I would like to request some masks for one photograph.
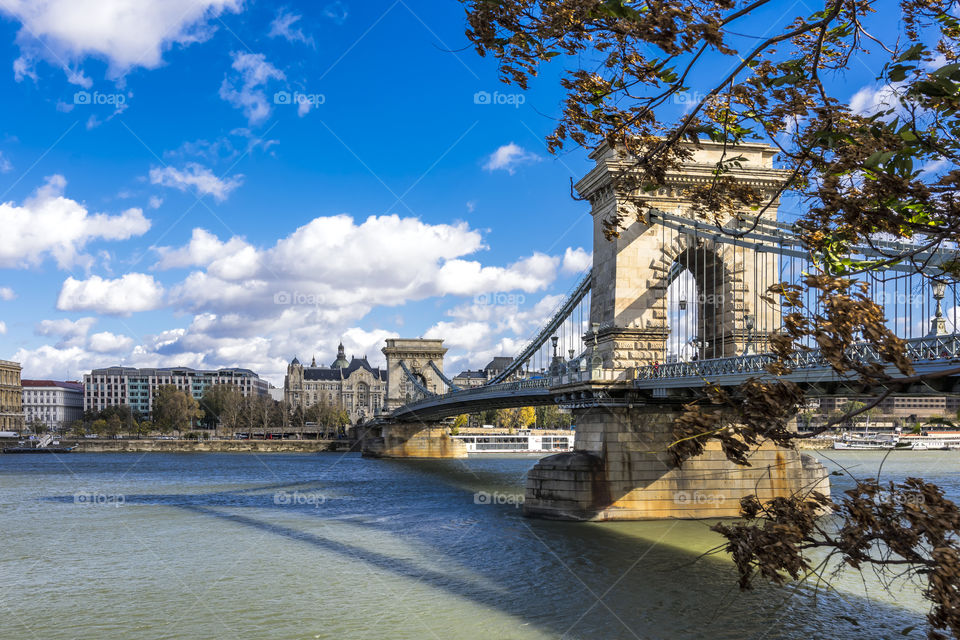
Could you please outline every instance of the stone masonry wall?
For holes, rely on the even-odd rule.
[[[575,412],[577,428],[575,452],[551,456],[542,460],[528,473],[524,511],[528,515],[559,519],[592,520],[731,517],[739,516],[739,500],[752,493],[763,500],[816,490],[829,496],[829,480],[824,467],[812,458],[766,442],[750,456],[751,467],[741,467],[728,461],[717,442],[710,442],[702,455],[687,461],[681,468],[674,467],[667,449],[672,439],[672,423],[679,410],[669,407],[646,407],[637,408],[600,408]]]

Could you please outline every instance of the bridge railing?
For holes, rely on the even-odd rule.
[[[631,382],[639,386],[650,386],[648,381],[687,378],[708,381],[722,376],[764,374],[767,366],[777,360],[773,354],[765,353],[687,362],[678,362],[644,366],[629,370],[584,366],[583,360],[558,364],[552,375],[487,385],[424,398],[403,406],[398,411],[404,412],[451,402],[464,402],[473,399],[493,398],[533,389],[543,389],[584,382]],[[907,356],[916,363],[944,360],[960,359],[960,334],[911,339],[907,341]],[[788,361],[788,366],[797,371],[824,369],[831,367],[819,349],[795,353]],[[849,352],[850,358],[869,363],[882,361],[876,349],[865,343],[857,343]]]
[[[767,366],[778,359],[772,354],[765,353],[695,361],[669,363],[643,366],[636,369],[635,380],[640,381],[659,379],[698,378],[702,379],[726,375],[739,375],[765,372]],[[960,354],[960,333],[941,336],[932,336],[908,340],[906,352],[908,358],[915,362],[959,358]],[[795,370],[823,369],[830,366],[820,350],[795,352],[787,361],[787,366]],[[871,363],[883,362],[875,347],[865,343],[858,343],[849,350],[850,359]]]
[[[542,389],[551,387],[551,379],[544,377],[520,380],[506,383],[491,384],[470,389],[464,389],[455,392],[427,397],[404,405],[401,409],[410,410],[425,406],[429,406],[450,400],[460,401],[478,397],[497,396],[507,393],[532,389]]]

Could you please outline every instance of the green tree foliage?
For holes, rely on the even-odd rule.
[[[215,384],[206,388],[199,404],[200,408],[204,411],[204,424],[209,428],[221,428],[225,430],[232,430],[236,428],[243,408],[243,396],[241,390],[234,384]]]
[[[556,405],[546,405],[536,408],[536,424],[537,428],[552,429],[569,429],[571,422],[571,414],[562,412]]]
[[[163,385],[158,387],[153,400],[153,410],[152,415],[154,424],[162,432],[176,431],[178,432],[191,426],[194,420],[202,418],[204,414],[200,408],[198,401],[191,396],[179,390],[174,385]]]

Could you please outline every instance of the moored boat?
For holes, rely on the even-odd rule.
[[[512,434],[505,432],[493,433],[453,435],[452,438],[464,442],[468,453],[556,453],[572,451],[575,435],[572,431],[562,435],[552,434],[538,434],[523,429],[519,433]]]
[[[897,448],[898,440],[896,437],[858,437],[848,436],[834,442],[832,447],[836,450],[888,450]]]
[[[26,441],[20,441],[16,447],[9,447],[1,449],[3,454],[10,454],[68,453],[74,450],[77,446],[69,447],[59,447],[60,442],[52,434],[46,434],[37,439],[31,437],[29,446]]]
[[[2,449],[2,453],[7,454],[37,454],[50,453],[54,454],[61,453],[70,453],[77,447],[17,447],[10,447]]]

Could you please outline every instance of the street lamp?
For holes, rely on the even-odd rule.
[[[935,315],[931,322],[929,336],[934,336],[947,335],[946,322],[942,310],[942,301],[945,295],[946,283],[939,281],[934,281],[932,286],[933,290],[933,297],[936,303]]]
[[[753,342],[753,333],[755,326],[755,317],[751,314],[746,314],[745,319],[746,340],[743,355],[753,355],[755,352]]]

